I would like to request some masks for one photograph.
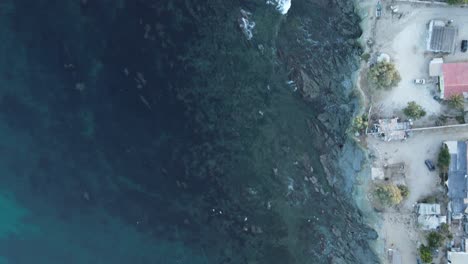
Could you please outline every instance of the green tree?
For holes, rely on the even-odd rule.
[[[439,153],[438,158],[438,164],[437,164],[442,173],[447,173],[450,163],[450,158],[451,160],[450,154],[448,148],[446,144],[443,144]]]
[[[426,115],[426,113],[424,109],[414,101],[410,101],[412,102],[408,102],[407,107],[403,109],[404,114],[409,117],[414,119],[418,119]]]
[[[464,107],[464,97],[460,94],[456,94],[458,95],[453,95],[448,101],[449,105],[454,108],[462,110]]]
[[[434,231],[429,233],[427,238],[428,242],[428,247],[432,249],[436,249],[440,247],[441,246],[444,239],[444,237],[439,233]]]
[[[377,198],[380,203],[385,206],[391,206],[399,204],[403,199],[400,189],[396,186],[392,184],[378,184],[374,190],[374,194]]]
[[[428,263],[432,262],[433,259],[432,258],[431,250],[428,246],[422,245],[421,245],[419,249],[419,251],[421,259],[424,263]]]
[[[398,185],[397,187],[399,188],[401,195],[403,198],[407,198],[409,195],[409,190],[407,186],[405,185]]]
[[[377,89],[389,89],[398,85],[401,80],[401,78],[394,64],[387,62],[380,62],[371,67],[368,73],[368,78],[374,85]]]

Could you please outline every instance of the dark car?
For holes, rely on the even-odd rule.
[[[435,167],[432,161],[430,160],[425,160],[425,163],[427,167],[430,171],[434,171],[435,169]]]
[[[462,52],[466,52],[468,48],[468,40],[462,40],[461,45],[461,50]]]

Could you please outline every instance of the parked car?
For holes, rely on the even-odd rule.
[[[425,84],[426,83],[425,79],[415,79],[414,82],[416,84]]]
[[[430,160],[425,160],[425,164],[430,171],[434,171],[435,169],[435,167],[432,161]]]
[[[461,50],[462,52],[466,52],[468,48],[468,40],[462,40],[461,45]]]

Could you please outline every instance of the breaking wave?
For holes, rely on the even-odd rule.
[[[291,6],[291,0],[267,0],[267,4],[275,5],[277,10],[282,14],[287,14],[287,13]]]

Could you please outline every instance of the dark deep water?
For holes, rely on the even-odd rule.
[[[362,156],[346,138],[345,131],[357,103],[353,96],[351,75],[357,68],[357,57],[360,51],[354,40],[361,34],[350,1],[293,0],[288,15],[282,15],[264,0],[165,0],[5,0],[0,2],[0,253],[0,263],[168,263],[243,263],[247,264],[326,263],[376,263],[376,258],[366,243],[376,235],[363,222],[350,197],[353,175],[359,168]],[[239,25],[243,17],[256,23],[249,41]],[[336,163],[346,155],[354,167],[338,168]]]

